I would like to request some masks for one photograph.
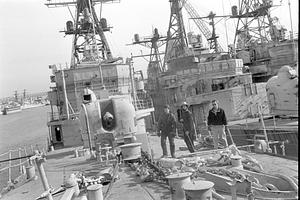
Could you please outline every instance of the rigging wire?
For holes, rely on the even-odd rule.
[[[224,20],[224,24],[226,36],[226,43],[228,45],[226,45],[228,49],[229,42],[228,44],[228,38],[227,25],[226,20]],[[224,4],[224,0],[222,0],[222,3],[223,15],[225,15]]]

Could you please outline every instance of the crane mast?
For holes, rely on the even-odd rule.
[[[246,49],[254,45],[261,44],[265,44],[269,42],[278,42],[284,39],[286,29],[281,26],[275,25],[279,22],[277,17],[272,18],[270,14],[270,10],[273,6],[273,0],[240,0],[238,6],[232,6],[232,14],[231,18],[237,18],[237,24],[235,33],[234,44],[236,44],[237,49]]]
[[[165,55],[164,62],[164,67],[166,62],[170,59],[185,55],[187,53],[188,45],[186,34],[184,26],[182,14],[183,2],[180,0],[170,0],[170,3],[171,11],[168,29],[167,34],[167,39]]]
[[[215,49],[216,52],[224,52],[223,48],[222,47],[216,39],[215,29],[213,20],[215,16],[214,14],[210,13],[208,17],[212,20],[213,32],[211,32],[207,26],[204,23],[201,17],[200,16],[188,0],[182,0],[183,4],[183,6],[186,10],[189,15],[193,20],[196,25],[209,43],[210,43],[210,47],[211,49]]]

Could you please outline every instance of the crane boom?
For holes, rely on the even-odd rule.
[[[197,26],[201,32],[205,37],[207,40],[212,37],[212,33],[211,32],[208,28],[203,22],[200,18],[199,14],[197,12],[188,0],[182,0],[182,4],[184,8],[185,8],[187,12],[194,21]],[[217,42],[218,51],[220,52],[224,52],[224,51],[220,44]],[[197,18],[199,19],[196,19]]]

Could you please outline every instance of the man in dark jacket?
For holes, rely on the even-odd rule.
[[[217,99],[212,101],[212,106],[213,106],[211,110],[209,110],[209,113],[207,122],[208,126],[208,130],[212,133],[214,146],[215,149],[218,149],[218,143],[220,142],[222,146],[227,147],[228,147],[228,145],[226,137],[225,129],[227,129],[227,121],[225,113],[223,109],[219,107]]]
[[[176,120],[174,114],[173,115],[170,111],[169,105],[165,105],[164,109],[164,113],[160,116],[158,123],[158,136],[161,137],[161,145],[163,152],[163,156],[161,157],[166,157],[168,156],[166,144],[166,139],[168,136],[170,147],[171,156],[174,158],[175,158],[175,147],[174,138],[176,135]]]
[[[194,142],[195,132],[194,123],[193,119],[192,114],[188,109],[188,105],[186,102],[182,102],[184,103],[181,105],[182,112],[181,110],[181,117],[180,121],[183,125],[184,140],[188,148],[188,149],[191,153],[196,151],[195,150]]]

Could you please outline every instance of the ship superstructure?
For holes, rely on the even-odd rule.
[[[50,139],[53,144],[68,146],[81,145],[80,124],[78,117],[84,97],[84,89],[88,88],[93,91],[98,99],[103,99],[118,95],[127,95],[130,100],[135,106],[136,110],[145,108],[144,105],[151,107],[151,102],[147,102],[142,99],[138,99],[134,78],[136,73],[132,69],[132,60],[127,58],[125,63],[121,57],[115,58],[111,51],[104,32],[111,30],[105,18],[99,19],[95,9],[96,4],[114,3],[120,1],[104,1],[82,0],[78,1],[67,1],[65,2],[47,1],[46,5],[50,7],[67,6],[75,6],[75,19],[66,23],[66,28],[63,32],[67,35],[73,35],[71,65],[64,68],[54,65],[49,66],[52,70],[53,74],[50,78],[54,85],[48,94],[51,105],[52,111],[49,117]]]
[[[159,84],[163,91],[164,97],[163,103],[171,105],[172,111],[180,116],[180,106],[183,101],[188,102],[195,119],[197,129],[204,131],[206,128],[206,120],[211,100],[215,99],[219,100],[221,106],[227,114],[228,120],[235,120],[257,115],[260,105],[262,112],[268,113],[267,97],[264,83],[253,84],[251,73],[243,73],[243,60],[234,58],[224,51],[217,41],[217,36],[214,24],[214,20],[215,14],[211,12],[206,18],[210,20],[213,30],[210,31],[197,16],[199,16],[188,1],[174,0],[171,3],[171,13],[169,27],[167,37],[166,51],[164,60],[166,71],[161,73],[159,77]],[[186,34],[182,18],[182,9],[185,8],[194,19],[202,33],[209,42],[212,49],[204,49],[202,43],[202,39],[190,34]],[[210,32],[211,37],[207,36]]]
[[[286,27],[282,26],[279,19],[275,16],[271,16],[271,11],[275,6],[273,0],[242,0],[236,5],[232,7],[232,14],[229,18],[237,20],[234,42],[234,49],[233,51],[236,57],[242,59],[245,66],[249,67],[249,71],[253,74],[253,82],[266,82],[271,77],[277,74],[278,70],[284,65],[289,65],[293,67],[298,63],[298,34],[293,32],[293,28],[288,34]]]

